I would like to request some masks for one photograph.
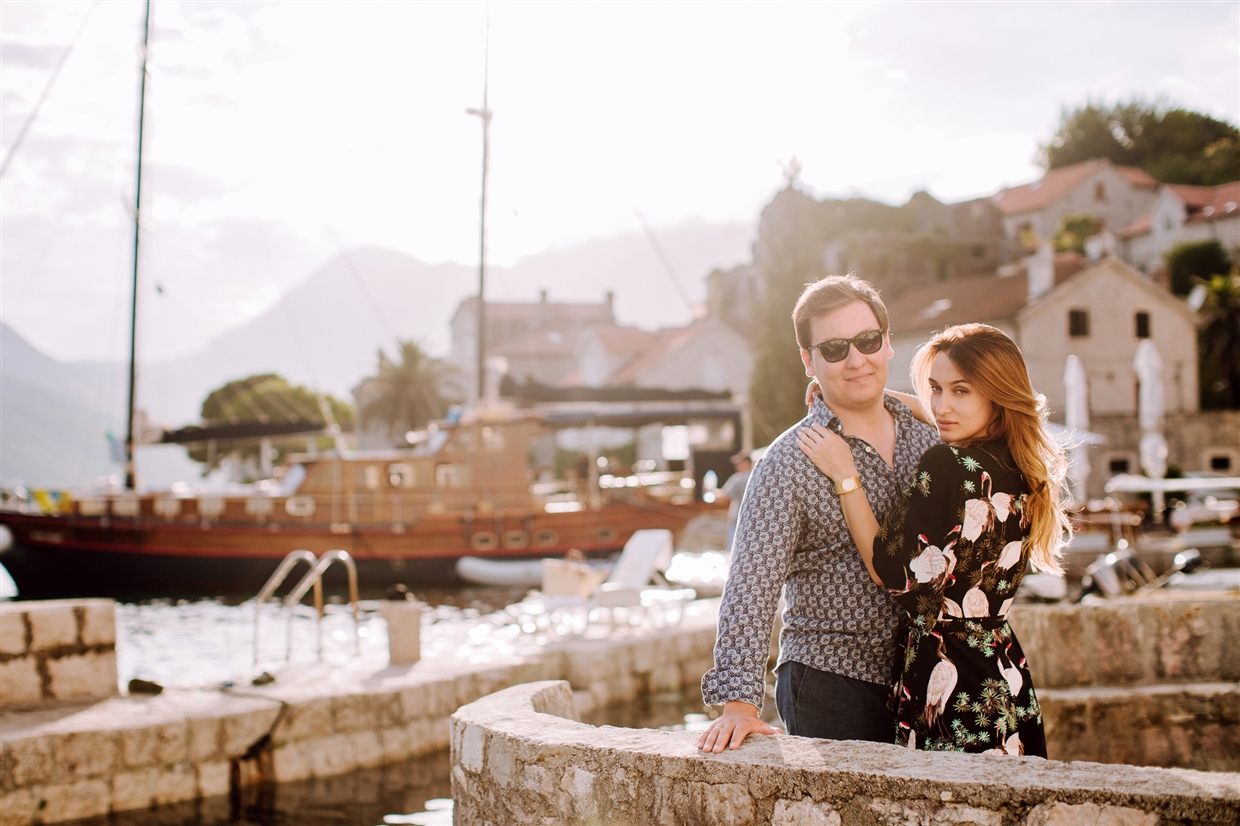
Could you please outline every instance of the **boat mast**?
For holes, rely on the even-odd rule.
[[[481,120],[483,132],[482,173],[480,231],[480,254],[477,320],[477,387],[478,401],[481,406],[485,393],[485,344],[486,340],[485,327],[486,312],[485,305],[486,239],[485,235],[488,167],[489,155],[489,129],[492,113],[488,106],[489,58],[489,7],[487,8],[486,49],[484,60],[484,91],[481,109],[470,108],[466,110],[467,114],[478,116]]]
[[[136,490],[136,482],[134,458],[135,389],[136,381],[136,343],[138,307],[139,243],[141,227],[141,215],[140,211],[141,197],[145,91],[147,72],[147,56],[149,40],[150,0],[146,0],[141,61],[135,198],[134,215],[133,269],[132,286],[127,413],[127,425],[125,447],[125,489]]]

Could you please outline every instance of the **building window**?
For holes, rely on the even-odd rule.
[[[1069,335],[1075,338],[1084,337],[1088,337],[1090,333],[1089,328],[1089,311],[1082,309],[1073,309],[1069,311]]]
[[[1137,312],[1135,315],[1135,325],[1136,337],[1139,339],[1151,338],[1150,316],[1148,312]]]
[[[1096,182],[1095,187],[1094,196],[1096,201],[1104,201],[1106,198],[1105,186],[1103,182]]]
[[[1128,458],[1112,458],[1109,462],[1108,466],[1110,473],[1114,474],[1129,473],[1130,465]]]
[[[1224,472],[1230,472],[1232,468],[1232,461],[1230,455],[1211,455],[1209,463],[1211,471]]]

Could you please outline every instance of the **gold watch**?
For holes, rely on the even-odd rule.
[[[851,476],[836,481],[834,486],[836,494],[843,495],[861,489],[861,480],[859,476]]]

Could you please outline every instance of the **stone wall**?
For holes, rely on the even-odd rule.
[[[508,686],[537,680],[568,679],[576,707],[585,711],[659,692],[675,692],[694,687],[711,664],[718,599],[690,604],[677,627],[620,627],[612,638],[582,639],[540,648],[528,653],[493,654],[486,663],[454,658],[432,658],[415,664],[380,668],[358,662],[346,665],[315,664],[281,671],[272,685],[215,691],[166,691],[158,697],[115,697],[90,706],[0,712],[0,826],[51,823],[226,794],[264,783],[328,777],[447,749],[449,742],[449,716],[460,706]]]
[[[756,738],[738,750],[710,756],[695,750],[696,733],[598,728],[575,722],[571,688],[560,681],[512,687],[460,708],[452,718],[451,741],[456,825],[463,826],[509,824],[706,824],[725,826],[813,824],[817,826],[935,824],[973,824],[977,826],[1065,826],[1076,824],[1151,826],[1158,824],[1235,824],[1240,818],[1240,775],[1049,761],[1035,758],[920,752],[879,744],[786,737]]]
[[[105,698],[117,693],[114,602],[106,599],[0,602],[0,708],[27,707],[55,701],[84,701]]]

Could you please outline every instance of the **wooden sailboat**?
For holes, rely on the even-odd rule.
[[[458,421],[433,424],[409,449],[365,452],[336,451],[291,457],[278,477],[225,494],[185,491],[138,494],[134,469],[137,306],[144,106],[140,103],[128,413],[124,491],[0,511],[0,522],[12,532],[13,544],[0,555],[24,598],[95,595],[177,596],[255,593],[289,551],[345,549],[355,558],[363,587],[457,583],[455,563],[462,556],[514,559],[562,555],[573,547],[593,556],[618,551],[634,531],[645,527],[678,530],[707,505],[694,500],[692,478],[684,473],[647,473],[628,476],[604,490],[593,477],[582,486],[535,485],[528,464],[528,443],[548,430],[539,413],[482,406],[484,365],[479,357],[479,406]],[[483,130],[483,184],[479,298],[485,286],[485,230],[489,111],[484,87],[483,107],[469,112],[482,118]],[[141,96],[144,101],[150,8],[148,0],[143,42]],[[479,300],[479,354],[484,352],[485,301]]]

